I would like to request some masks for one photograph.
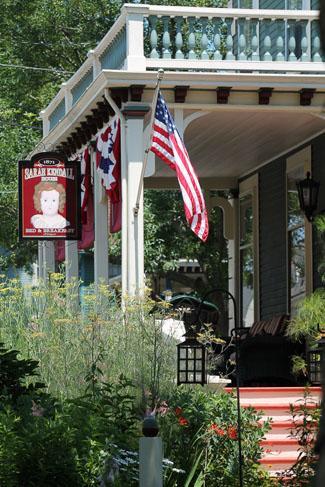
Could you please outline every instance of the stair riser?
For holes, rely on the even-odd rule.
[[[271,430],[267,433],[266,437],[261,443],[264,453],[263,457],[260,461],[261,465],[267,470],[273,474],[290,469],[297,460],[299,455],[299,445],[297,441],[290,436],[291,432],[295,427],[290,410],[290,405],[294,404],[297,410],[299,406],[304,404],[304,388],[241,388],[240,392],[241,406],[245,408],[251,406],[263,415],[259,423],[263,424],[267,420],[271,419]],[[312,397],[308,397],[308,406],[311,412],[320,403],[321,393],[321,388],[311,388]],[[297,416],[294,422],[298,422]]]
[[[270,444],[262,444],[264,452],[267,454],[271,453],[269,452],[271,451],[272,453],[291,452],[293,451],[298,452],[299,445],[285,444],[281,444],[277,443],[279,444],[268,445]]]

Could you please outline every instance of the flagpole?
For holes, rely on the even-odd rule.
[[[150,123],[149,128],[150,126],[150,135],[148,145],[145,151],[140,180],[138,190],[135,206],[133,210],[136,218],[138,215],[139,209],[139,205],[141,194],[143,188],[144,176],[147,165],[148,159],[149,154],[153,136],[153,127],[154,121],[157,102],[159,92],[160,84],[162,80],[164,75],[164,70],[159,68],[157,75],[157,81],[154,94],[152,103]]]

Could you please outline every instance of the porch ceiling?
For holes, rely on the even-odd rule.
[[[253,170],[264,163],[271,160],[310,139],[325,130],[325,119],[311,114],[292,111],[292,112],[272,110],[250,110],[249,107],[241,110],[234,110],[229,107],[226,109],[206,114],[192,122],[185,131],[185,143],[191,159],[200,177],[238,178]],[[156,157],[156,169],[154,177],[170,177],[171,173],[169,168]]]

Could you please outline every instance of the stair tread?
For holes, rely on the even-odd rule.
[[[289,392],[298,392],[303,394],[306,389],[306,388],[302,386],[290,387],[291,386],[285,387],[278,387],[274,386],[272,387],[268,387],[264,386],[266,387],[241,387],[239,388],[241,393],[250,392]],[[321,393],[321,387],[319,386],[312,386],[307,389],[311,392],[317,393]],[[235,388],[233,388],[228,387],[224,389],[228,392],[232,391]]]
[[[258,410],[271,410],[269,409],[284,410],[290,412],[290,405],[293,405],[294,409],[298,409],[302,404],[302,402],[298,403],[299,402],[280,402],[276,400],[271,401],[265,401],[258,400],[254,401],[246,401],[248,402],[241,401],[241,407],[247,408],[252,407]],[[310,402],[304,405],[307,409],[314,409],[318,406],[316,402]]]
[[[291,437],[287,434],[275,434],[271,432],[272,433],[267,433],[264,438],[261,442],[263,444],[273,443],[277,443],[282,444],[280,443],[294,444],[298,444],[297,440],[296,439]]]

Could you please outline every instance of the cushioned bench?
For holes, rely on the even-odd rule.
[[[297,385],[297,379],[291,372],[292,365],[291,358],[294,355],[299,355],[305,351],[305,344],[291,341],[285,334],[286,329],[289,319],[288,315],[282,315],[271,318],[273,319],[255,322],[250,328],[243,329],[240,346],[239,374],[241,386],[276,386]]]

